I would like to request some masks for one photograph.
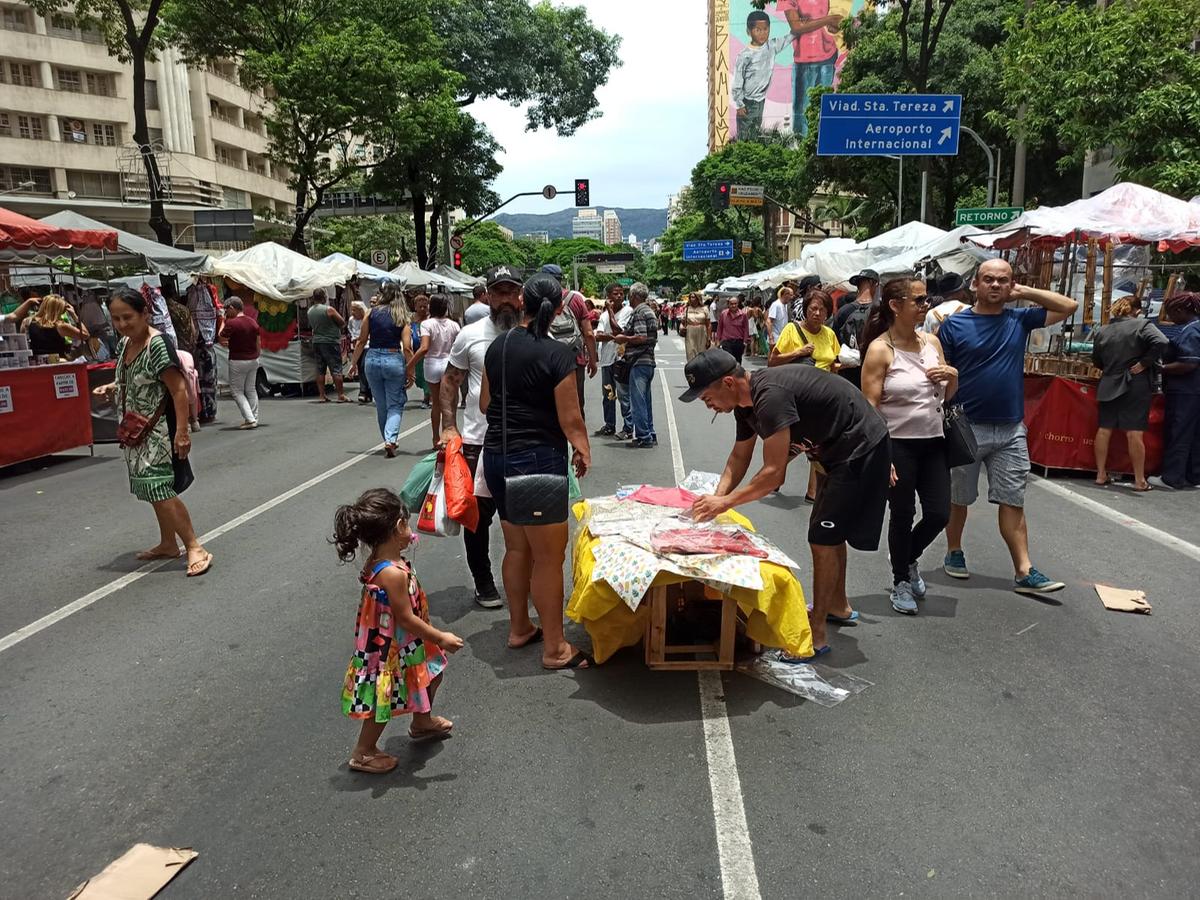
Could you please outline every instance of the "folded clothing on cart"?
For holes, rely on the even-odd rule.
[[[652,547],[655,552],[662,553],[695,554],[734,554],[764,559],[769,556],[768,552],[760,548],[743,532],[730,532],[706,528],[679,528],[655,532],[652,536]]]

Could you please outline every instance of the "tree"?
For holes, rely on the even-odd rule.
[[[314,247],[315,255],[320,257],[337,252],[344,253],[361,261],[368,261],[370,252],[376,249],[386,249],[389,254],[388,268],[406,260],[408,248],[412,247],[414,240],[414,227],[410,216],[392,214],[373,216],[333,216],[319,220],[321,226],[315,230]]]
[[[1200,0],[1152,0],[1096,6],[1036,0],[1028,11],[1010,18],[1011,37],[1003,51],[1003,86],[1015,101],[1027,104],[1024,121],[1003,123],[1014,137],[1025,137],[1032,147],[1046,147],[1046,135],[1056,133],[1063,146],[1048,145],[1060,168],[1081,164],[1088,151],[1114,147],[1116,168],[1122,179],[1135,181],[1178,196],[1189,197],[1200,193],[1200,64],[1194,42],[1200,27]]]
[[[474,227],[463,235],[464,245],[462,249],[463,269],[469,273],[480,273],[495,266],[506,265],[512,267],[523,267],[525,263],[525,255],[520,247],[507,238],[495,222],[485,221]]]
[[[158,30],[163,0],[27,0],[39,15],[48,16],[61,9],[70,10],[77,21],[98,29],[103,34],[109,54],[131,64],[133,80],[134,141],[137,146],[146,175],[150,212],[149,224],[161,244],[173,245],[172,227],[165,213],[163,186],[156,156],[150,142],[145,98],[146,64],[155,59],[155,51],[162,41]]]
[[[392,154],[408,149],[396,136],[407,134],[415,142],[421,134],[451,126],[459,77],[441,64],[441,45],[431,27],[430,0],[407,0],[402,4],[376,0],[189,0],[173,4],[167,12],[173,35],[183,42],[192,59],[235,58],[240,60],[247,85],[270,92],[272,100],[266,119],[274,161],[287,166],[296,195],[296,222],[289,246],[304,253],[304,231],[327,191],[380,162],[377,145],[382,142]]]
[[[860,219],[866,215],[870,209],[869,203],[861,198],[853,197],[838,194],[834,194],[825,198],[823,202],[813,211],[813,217],[816,222],[835,222],[840,228],[841,237],[846,237],[846,225],[857,228]]]

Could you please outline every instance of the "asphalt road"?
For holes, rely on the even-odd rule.
[[[184,579],[181,563],[151,572],[0,653],[0,898],[60,897],[137,842],[194,847],[201,856],[164,891],[165,897],[723,897],[720,850],[739,843],[716,832],[697,675],[648,672],[633,649],[592,672],[544,673],[537,652],[506,650],[506,613],[473,607],[460,540],[425,538],[415,560],[437,621],[465,637],[466,649],[453,658],[437,707],[456,721],[455,738],[440,745],[410,746],[401,724],[385,731],[384,746],[403,762],[385,778],[351,774],[345,764],[357,728],[340,715],[339,690],[351,646],[358,589],[354,568],[339,566],[327,540],[334,508],[370,485],[398,486],[431,440],[425,413],[411,407],[398,460],[363,454],[379,442],[372,410],[269,399],[257,432],[239,432],[232,402],[220,404],[221,424],[195,436],[197,483],[185,496],[200,533],[234,523],[210,543],[216,565],[204,579]],[[935,571],[920,617],[899,617],[889,608],[886,555],[852,553],[849,589],[863,624],[835,632],[828,665],[873,682],[867,690],[828,710],[732,672],[722,676],[755,880],[741,897],[1018,895],[1187,896],[1200,884],[1200,777],[1191,761],[1200,743],[1196,557],[1070,499],[1081,495],[1193,543],[1199,494],[1134,493],[1067,480],[1068,496],[1032,485],[1028,497],[1034,563],[1069,587],[1042,602],[1010,592],[1011,569],[991,511],[980,507],[967,526],[972,580],[957,583]],[[156,540],[151,512],[131,498],[115,446],[0,473],[0,638],[139,568],[131,554]],[[672,442],[656,379],[657,451],[639,451],[598,439],[584,493],[598,496],[630,481],[673,483]],[[745,509],[757,526],[807,567],[804,461],[799,459],[781,495]],[[720,471],[734,430],[731,419],[675,403],[684,468]],[[1145,589],[1155,609],[1149,618],[1104,611],[1090,586],[1096,581]],[[682,391],[682,343],[669,339],[659,377]],[[344,463],[352,464],[244,521],[237,518]],[[589,384],[589,419],[599,419],[599,380]],[[926,556],[927,569],[941,559],[939,543]]]

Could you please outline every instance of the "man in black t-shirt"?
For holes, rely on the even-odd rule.
[[[843,301],[830,325],[842,346],[864,353],[865,348],[861,346],[862,334],[873,304],[878,295],[880,278],[877,272],[871,269],[865,269],[848,280],[857,292],[853,302]],[[845,379],[861,390],[861,365],[855,366],[842,366],[838,373]]]
[[[733,412],[737,425],[736,441],[714,496],[701,497],[692,508],[695,520],[704,522],[730,509],[767,496],[783,483],[793,446],[804,452],[826,472],[810,518],[808,538],[813,559],[813,611],[811,621],[815,657],[827,653],[826,620],[844,623],[855,621],[858,615],[850,608],[845,587],[847,543],[862,552],[878,549],[888,492],[891,466],[887,427],[882,417],[855,388],[837,376],[812,367],[788,366],[765,369],[749,374],[724,350],[708,350],[696,356],[684,369],[690,389],[679,398],[687,403],[699,398],[714,412]],[[759,438],[763,443],[763,466],[742,488]]]

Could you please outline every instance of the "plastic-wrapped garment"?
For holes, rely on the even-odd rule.
[[[785,662],[781,651],[771,650],[750,659],[738,662],[736,669],[742,673],[809,700],[823,707],[836,706],[851,695],[859,693],[873,684],[854,676],[806,663]]]
[[[701,495],[710,495],[715,493],[720,480],[720,474],[692,470],[684,480],[678,484],[680,488]]]
[[[737,530],[730,531],[710,528],[692,527],[656,531],[652,536],[652,549],[660,553],[707,554],[727,553],[766,559],[769,554],[755,545],[745,533]]]
[[[676,487],[659,487],[648,485],[643,485],[625,499],[646,504],[681,509],[690,509],[698,498],[695,493]]]

